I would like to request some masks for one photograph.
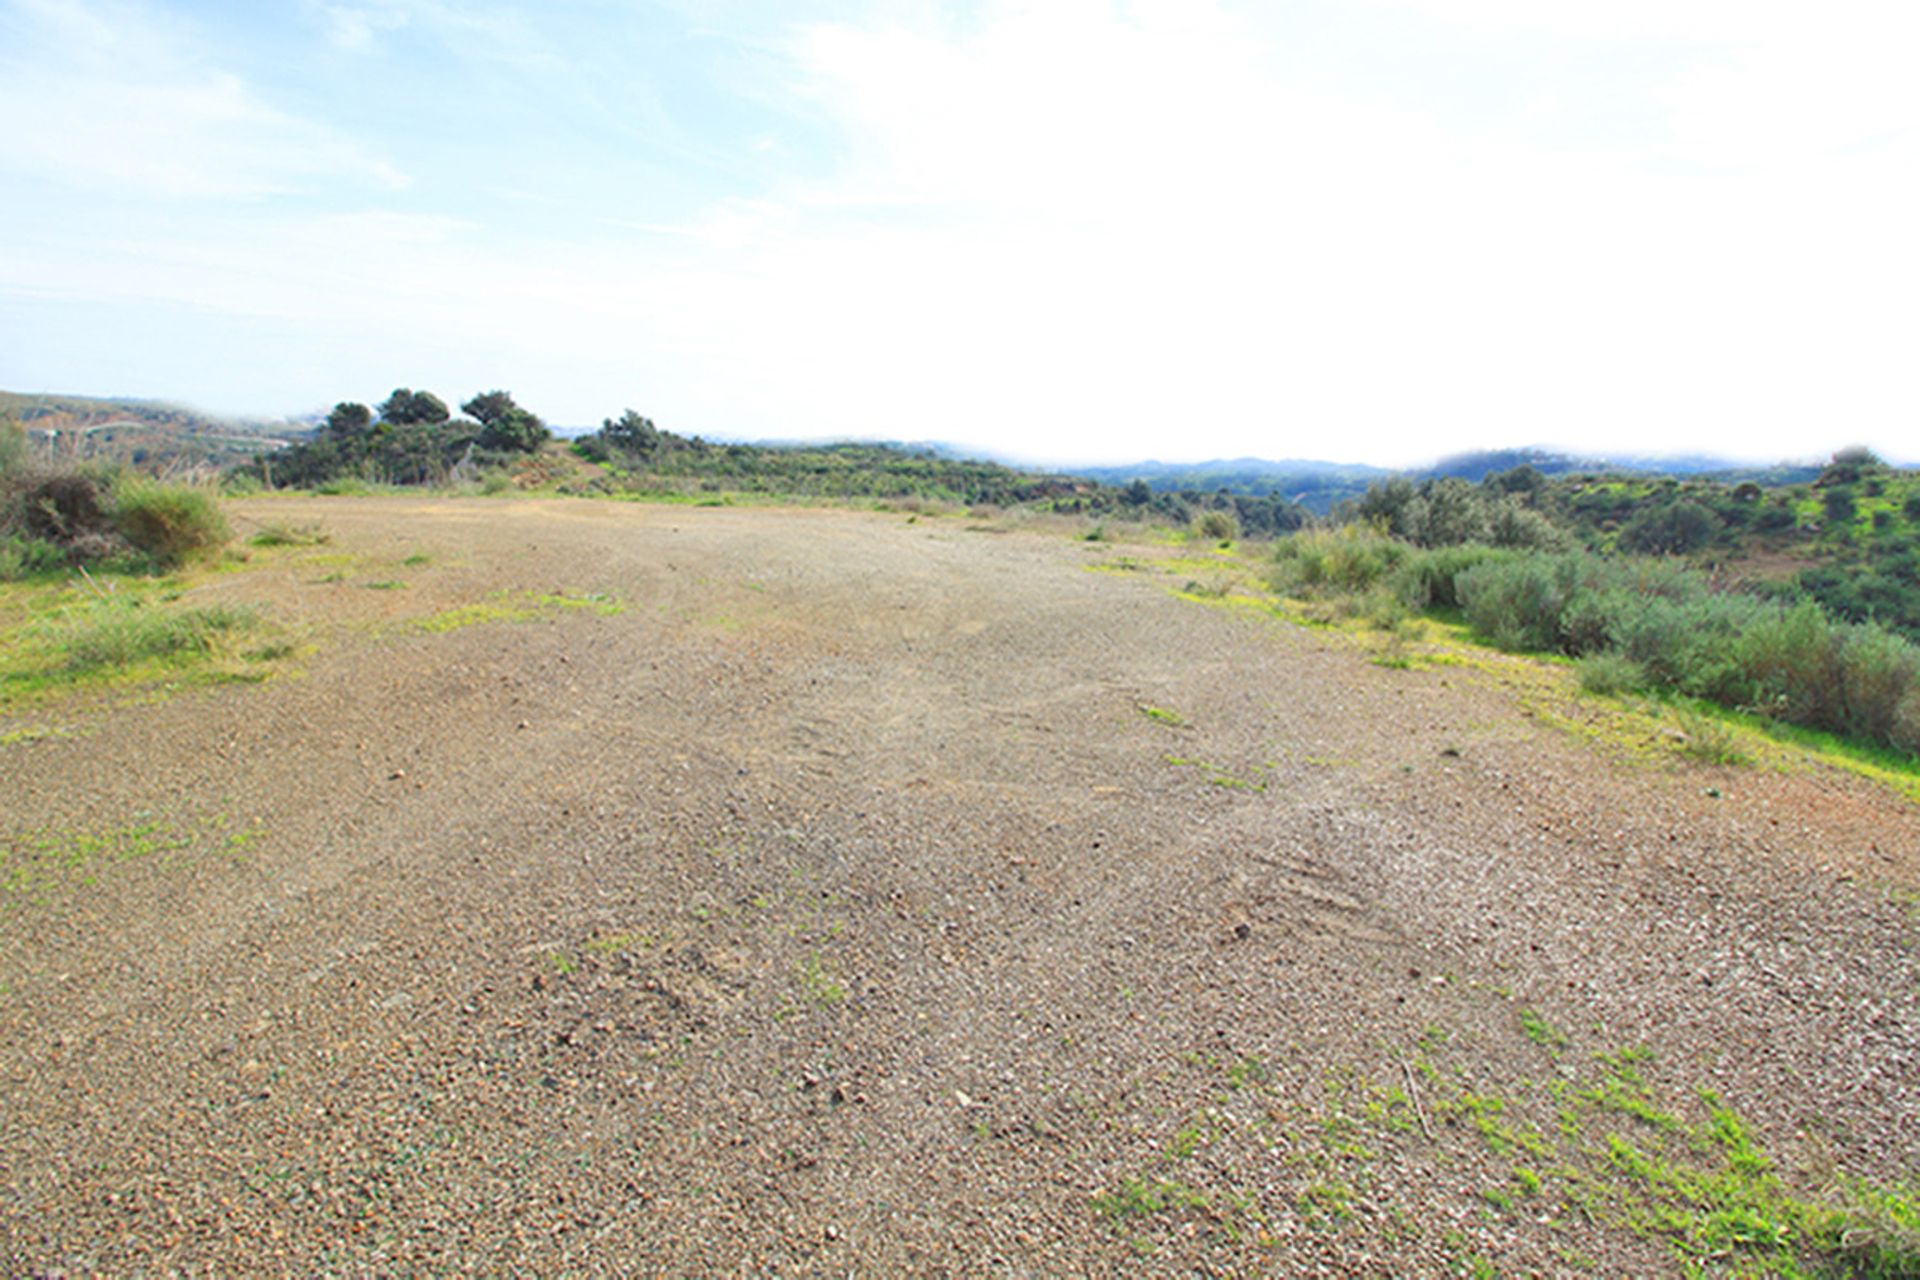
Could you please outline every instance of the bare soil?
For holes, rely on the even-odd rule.
[[[1596,1101],[1570,1134],[1566,1101],[1628,1055],[1648,1110],[1702,1126],[1705,1087],[1740,1115],[1795,1194],[1827,1195],[1844,1175],[1892,1181],[1920,1166],[1920,809],[1839,773],[1645,763],[1545,724],[1482,670],[1384,670],[1339,637],[1177,598],[1156,574],[1087,572],[1111,547],[946,518],[553,501],[336,499],[243,503],[243,520],[323,523],[329,546],[264,554],[189,594],[265,601],[314,640],[297,677],[59,710],[68,732],[0,745],[0,839],[28,874],[0,897],[0,1245],[8,1274],[1456,1274],[1678,1274],[1673,1241],[1553,1179],[1614,1133],[1651,1149],[1662,1124]],[[461,605],[556,595],[614,597],[621,612],[557,606],[437,632],[406,624]],[[1524,1165],[1547,1183],[1509,1196]]]

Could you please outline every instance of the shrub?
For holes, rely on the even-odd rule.
[[[1746,701],[1751,684],[1733,647],[1739,636],[1766,607],[1747,596],[1705,596],[1684,600],[1650,594],[1635,601],[1630,595],[1616,593],[1621,611],[1612,622],[1613,646],[1643,668],[1653,683],[1691,695],[1731,704]]]
[[[165,568],[222,546],[231,534],[212,494],[200,489],[129,479],[117,486],[114,496],[114,525],[129,544]]]
[[[1661,555],[1689,553],[1705,546],[1721,528],[1721,520],[1711,509],[1697,502],[1683,499],[1662,507],[1651,508],[1635,516],[1619,533],[1620,548],[1628,552]]]
[[[1272,585],[1281,592],[1298,590],[1313,593],[1365,593],[1413,555],[1413,548],[1366,525],[1349,524],[1333,530],[1315,530],[1291,534],[1276,544]]]
[[[1198,539],[1214,542],[1225,542],[1233,540],[1239,533],[1238,522],[1232,513],[1222,510],[1208,510],[1196,517],[1192,526],[1193,536]]]
[[[1568,545],[1569,537],[1542,513],[1524,505],[1516,499],[1509,498],[1492,506],[1487,525],[1487,540],[1497,547],[1542,550],[1562,550]]]
[[[1684,754],[1710,763],[1736,765],[1748,763],[1749,758],[1740,746],[1737,736],[1729,726],[1705,713],[1688,707],[1681,707],[1675,710],[1683,738],[1680,749]]]
[[[81,541],[92,535],[101,537],[110,533],[106,486],[92,475],[78,471],[49,471],[23,478],[11,502],[15,512],[13,520],[28,536],[63,544]]]
[[[1573,558],[1536,555],[1482,563],[1456,576],[1456,590],[1462,607],[1472,625],[1491,641],[1506,648],[1554,651],[1561,649],[1561,619],[1573,589],[1572,572],[1578,563]]]
[[[1599,652],[1581,659],[1576,667],[1581,688],[1590,693],[1602,695],[1615,695],[1633,692],[1646,688],[1648,683],[1645,670],[1625,655],[1614,652]]]
[[[1402,599],[1412,608],[1421,609],[1431,607],[1454,608],[1460,604],[1456,583],[1461,574],[1481,564],[1504,561],[1513,558],[1513,551],[1475,543],[1468,543],[1423,551],[1404,560],[1394,573],[1394,583]]]
[[[69,562],[64,549],[41,539],[11,535],[0,535],[0,581],[11,581],[64,569]]]
[[[1754,686],[1756,709],[1799,723],[1818,724],[1824,710],[1838,703],[1840,680],[1833,658],[1832,625],[1818,608],[1810,602],[1766,616],[1737,642],[1737,655]]]
[[[1903,704],[1920,684],[1920,652],[1912,644],[1873,624],[1842,628],[1839,652],[1841,703],[1834,718],[1838,732],[1892,745],[1899,734]]]

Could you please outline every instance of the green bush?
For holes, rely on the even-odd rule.
[[[205,490],[129,478],[121,480],[113,492],[114,527],[127,542],[161,566],[170,567],[218,548],[231,536],[213,495]]]
[[[1647,687],[1648,682],[1645,670],[1625,655],[1615,652],[1599,652],[1580,659],[1576,668],[1581,688],[1587,692],[1602,695],[1615,695],[1635,692]]]
[[[1336,529],[1304,531],[1287,536],[1276,545],[1272,585],[1281,592],[1303,591],[1309,594],[1363,594],[1392,573],[1414,554],[1412,547],[1364,524],[1349,524]]]
[[[1561,619],[1574,588],[1575,558],[1539,555],[1484,562],[1456,575],[1455,588],[1461,607],[1476,630],[1494,643],[1512,649],[1558,652],[1561,648]]]
[[[1412,608],[1423,609],[1431,607],[1454,608],[1460,605],[1456,583],[1461,574],[1481,564],[1500,562],[1514,558],[1514,551],[1475,543],[1469,543],[1422,551],[1404,560],[1393,574],[1394,585],[1401,598]]]
[[[1228,542],[1237,537],[1239,532],[1238,522],[1232,513],[1224,510],[1208,510],[1196,517],[1192,525],[1192,534],[1197,539],[1213,542]]]
[[[1748,707],[1786,721],[1920,754],[1920,647],[1878,625],[1837,622],[1812,602],[1789,608],[1751,596],[1710,592],[1700,576],[1672,565],[1609,559],[1581,553],[1484,559],[1454,575],[1455,590],[1468,620],[1484,637],[1507,648],[1582,656],[1581,680],[1588,689],[1657,688],[1733,707]]]
[[[65,569],[68,563],[67,554],[59,547],[42,539],[12,535],[0,535],[0,581],[12,581]]]

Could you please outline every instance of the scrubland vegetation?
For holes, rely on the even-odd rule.
[[[1861,450],[1842,453],[1808,487],[1768,493],[1749,483],[1733,487],[1583,477],[1550,482],[1524,466],[1473,485],[1457,479],[1382,482],[1336,513],[1336,523],[1284,539],[1276,549],[1272,584],[1282,592],[1345,599],[1381,618],[1428,611],[1457,614],[1491,645],[1578,659],[1585,687],[1600,692],[1655,692],[1692,698],[1831,733],[1910,756],[1920,753],[1920,589],[1907,566],[1920,550],[1920,478],[1894,472]],[[1800,554],[1810,565],[1795,578],[1758,578],[1740,565],[1765,552]],[[1876,504],[1862,521],[1859,494]]]

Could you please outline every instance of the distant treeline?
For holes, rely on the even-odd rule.
[[[312,438],[253,460],[236,469],[270,487],[312,488],[345,479],[402,485],[442,483],[475,476],[485,467],[539,451],[553,436],[541,417],[516,404],[509,393],[497,390],[479,393],[460,407],[466,418],[454,418],[446,403],[431,392],[399,388],[376,407],[349,401],[338,403]]]
[[[1303,527],[1310,514],[1285,498],[1221,494],[1155,492],[1142,482],[1119,488],[1072,475],[1031,473],[995,463],[949,457],[931,449],[856,443],[800,446],[710,443],[657,428],[649,419],[630,411],[573,442],[578,455],[608,467],[614,484],[633,490],[662,487],[842,498],[912,498],[971,506],[1039,506],[1056,513],[1127,519],[1158,520],[1184,526],[1204,512],[1228,512],[1242,532],[1271,535]]]
[[[270,488],[318,489],[353,482],[404,486],[470,483],[516,468],[563,492],[648,494],[759,493],[803,498],[917,500],[968,506],[1029,507],[1099,518],[1155,520],[1184,526],[1208,512],[1230,517],[1233,531],[1267,536],[1301,528],[1311,517],[1302,506],[1277,495],[1155,491],[1143,482],[1117,487],[1065,474],[1042,474],[945,455],[933,449],[862,443],[799,445],[717,443],[664,430],[631,408],[571,442],[571,452],[598,469],[586,480],[537,468],[529,459],[547,450],[553,435],[539,416],[521,407],[504,391],[483,392],[461,406],[462,418],[431,392],[400,388],[375,407],[352,401],[338,403],[312,437],[234,468],[234,474]]]

